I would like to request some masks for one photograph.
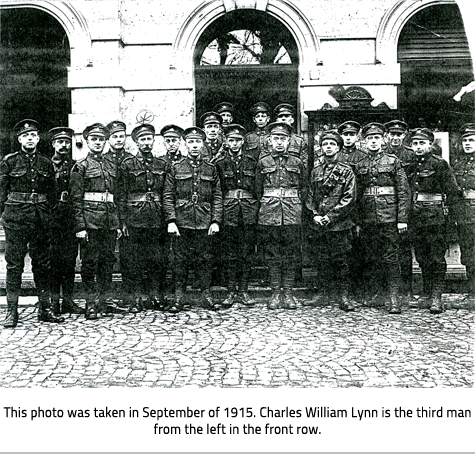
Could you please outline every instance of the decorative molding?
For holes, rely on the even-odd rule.
[[[299,61],[302,68],[311,68],[319,62],[320,46],[318,38],[311,24],[301,11],[291,2],[287,0],[213,0],[203,3],[190,14],[181,27],[173,44],[173,57],[172,68],[179,68],[186,72],[193,64],[194,51],[200,36],[211,23],[228,12],[238,9],[257,9],[265,12],[279,20],[290,32],[296,41],[299,52]]]
[[[74,5],[72,1],[56,0],[36,0],[32,1],[24,0],[0,0],[0,9],[32,8],[38,9],[51,15],[60,23],[68,36],[71,52],[71,67],[84,67],[92,65],[92,55],[91,36],[86,19]]]
[[[388,10],[382,19],[377,32],[376,41],[376,62],[387,64],[392,64],[397,63],[397,50],[400,33],[407,22],[411,17],[420,11],[428,7],[445,4],[457,4],[456,0],[399,0],[392,8]]]

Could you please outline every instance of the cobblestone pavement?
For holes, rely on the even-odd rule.
[[[252,386],[268,387],[283,386],[308,387],[473,387],[474,312],[460,307],[462,295],[444,295],[444,301],[449,309],[442,315],[431,315],[427,309],[403,309],[403,315],[391,316],[381,309],[363,308],[353,313],[345,313],[333,305],[321,306],[305,306],[296,311],[270,311],[263,305],[248,307],[240,306],[217,312],[191,307],[176,315],[147,311],[136,314],[118,314],[95,321],[85,321],[84,316],[66,315],[66,323],[58,325],[38,323],[33,298],[20,307],[20,323],[15,330],[0,329],[0,387],[69,387],[152,386],[167,387],[201,386],[241,387]]]

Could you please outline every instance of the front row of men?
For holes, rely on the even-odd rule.
[[[62,322],[61,312],[82,312],[72,300],[77,241],[79,237],[82,266],[81,272],[86,298],[85,318],[92,319],[111,312],[110,293],[116,241],[119,237],[125,303],[133,313],[146,307],[178,313],[183,308],[189,268],[193,266],[202,290],[202,305],[212,309],[252,303],[247,291],[251,257],[258,233],[268,264],[272,296],[268,303],[269,309],[299,307],[292,290],[301,242],[300,233],[303,208],[313,217],[311,224],[315,236],[312,244],[322,284],[337,286],[339,307],[347,311],[354,310],[358,299],[383,303],[388,297],[389,313],[400,313],[399,241],[409,231],[423,276],[424,290],[431,299],[430,310],[434,313],[444,312],[441,296],[446,267],[445,216],[447,207],[455,206],[464,217],[460,221],[462,261],[466,263],[472,295],[475,291],[474,226],[475,174],[474,161],[475,125],[466,125],[462,134],[466,159],[455,165],[457,180],[446,161],[432,153],[433,133],[427,129],[411,130],[412,151],[395,152],[382,146],[386,128],[378,123],[370,123],[361,130],[368,152],[357,151],[346,139],[360,129],[355,122],[344,123],[338,131],[325,131],[320,137],[321,155],[316,162],[309,180],[305,162],[289,150],[292,128],[282,121],[268,125],[268,151],[243,147],[246,130],[236,123],[225,127],[226,147],[212,163],[202,154],[206,133],[196,126],[185,130],[170,124],[161,130],[168,152],[163,158],[152,155],[156,129],[147,123],[136,127],[130,134],[140,150],[135,157],[124,152],[126,125],[118,120],[105,126],[96,122],[82,132],[90,153],[75,165],[70,156],[73,131],[67,127],[51,129],[54,153],[51,161],[37,152],[38,123],[26,119],[15,126],[21,149],[0,162],[0,208],[6,240],[7,282],[7,315],[3,326],[13,328],[18,323],[18,300],[25,255],[29,249],[39,301],[39,321]],[[210,294],[214,234],[222,232],[227,258],[228,294],[219,306]],[[171,237],[174,257],[174,300],[167,304],[163,295]],[[351,273],[358,262],[363,266],[365,290],[360,298]],[[182,157],[178,147],[183,137],[189,154]],[[406,123],[396,122],[387,127],[396,133]],[[354,247],[364,247],[364,260]],[[111,149],[103,154],[107,139]]]

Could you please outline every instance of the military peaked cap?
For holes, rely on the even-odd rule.
[[[234,114],[234,106],[229,102],[221,102],[214,107],[214,112],[220,114],[224,112],[229,112],[233,114]]]
[[[226,137],[238,137],[243,138],[247,132],[245,128],[242,126],[238,124],[231,124],[223,128],[224,133]]]
[[[384,125],[388,133],[389,132],[393,132],[404,133],[408,131],[408,125],[403,121],[397,120],[393,120],[391,121],[390,121]]]
[[[144,135],[150,135],[154,136],[155,134],[155,129],[153,125],[149,124],[143,124],[136,126],[132,131],[131,135],[133,140],[136,141],[140,137]]]
[[[383,136],[386,131],[385,130],[385,126],[380,123],[369,123],[362,128],[362,136],[365,138],[370,135],[378,134]]]
[[[164,137],[183,137],[184,129],[176,125],[170,124],[165,126],[161,129],[160,134]]]
[[[126,131],[126,125],[124,122],[116,120],[111,122],[107,125],[108,131],[109,129],[109,134],[111,135],[116,132],[122,131]]]
[[[468,123],[464,125],[463,125],[460,131],[462,137],[473,135],[475,135],[475,123]]]
[[[185,130],[183,135],[185,139],[192,138],[200,138],[204,141],[206,139],[206,135],[204,131],[198,127],[192,127],[185,129]]]
[[[253,116],[257,115],[257,113],[263,113],[270,114],[271,112],[270,106],[267,103],[263,102],[259,102],[255,104],[250,108],[250,111]]]
[[[320,139],[320,146],[321,146],[324,140],[329,140],[327,139],[333,140],[337,143],[340,148],[343,144],[343,142],[342,138],[338,132],[334,130],[328,130],[330,131],[325,131],[321,134]]]
[[[282,115],[290,115],[295,116],[295,110],[293,106],[289,104],[283,103],[274,108],[274,114],[276,118]]]
[[[222,124],[222,116],[215,112],[208,112],[204,114],[203,114],[200,119],[202,125],[205,126],[206,124],[210,124],[215,123]]]
[[[100,123],[95,123],[89,126],[88,126],[84,129],[83,134],[84,139],[87,139],[89,136],[94,134],[103,136],[107,138],[109,137],[109,131],[107,127]]]
[[[411,140],[419,139],[420,140],[428,140],[432,142],[434,141],[434,135],[432,131],[426,128],[418,128],[411,130],[410,133]]]
[[[31,131],[39,131],[39,124],[37,121],[30,119],[26,119],[17,123],[14,127],[14,131],[16,131],[16,135],[19,136],[24,133]]]
[[[361,127],[359,123],[355,121],[347,121],[339,125],[338,128],[338,132],[340,135],[345,133],[348,132],[353,132],[357,133],[360,131]]]
[[[269,124],[266,128],[266,132],[269,134],[278,134],[290,136],[292,132],[292,130],[291,126],[286,123],[282,122],[274,122]]]
[[[66,138],[70,140],[72,140],[74,134],[74,130],[68,127],[57,127],[50,129],[49,132],[52,141],[53,141],[60,138]]]

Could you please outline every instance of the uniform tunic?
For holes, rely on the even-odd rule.
[[[28,251],[32,260],[32,267],[36,288],[42,290],[49,290],[50,249],[51,209],[57,199],[57,191],[53,165],[50,159],[38,153],[27,153],[20,151],[4,157],[0,163],[0,204],[1,222],[4,228],[6,240],[5,257],[7,264],[7,277],[6,281],[7,293],[12,292],[17,294],[21,286],[21,277],[24,266],[24,259]]]

